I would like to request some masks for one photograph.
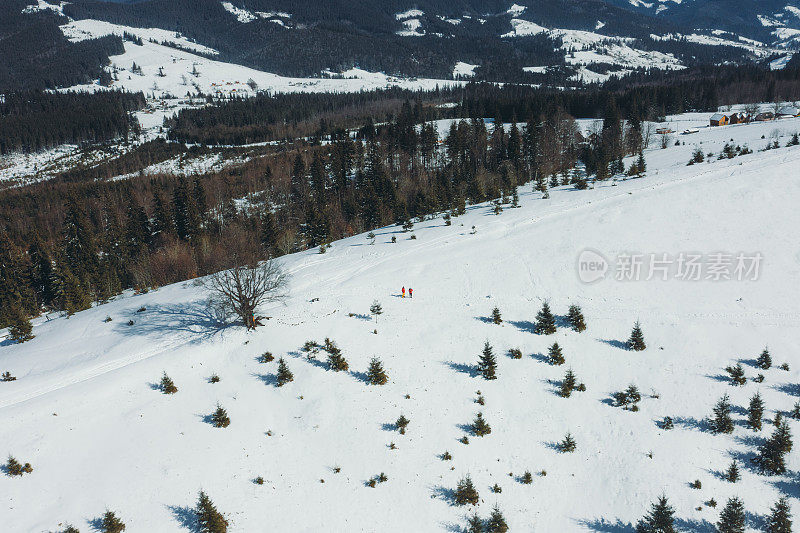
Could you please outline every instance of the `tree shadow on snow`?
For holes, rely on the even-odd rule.
[[[626,351],[630,350],[628,344],[625,342],[613,339],[597,339],[597,340],[615,348],[621,349]]]
[[[451,361],[446,361],[441,363],[460,373],[468,374],[471,377],[476,377],[479,373],[477,368],[473,365],[470,365],[462,363],[458,363]]]
[[[306,355],[296,351],[291,351],[287,354],[294,358],[302,360],[315,367],[324,369],[328,371],[328,364],[325,362],[320,360],[315,357],[309,357]]]
[[[709,375],[711,374],[707,374],[703,377],[722,383],[732,383],[730,377],[726,375],[721,374]]]
[[[348,317],[353,318],[359,319],[365,321],[372,321],[372,316],[359,313],[348,313]]]
[[[524,332],[533,333],[531,334],[536,334],[535,328],[536,324],[530,321],[513,321],[509,320],[506,322]]]
[[[262,381],[265,385],[272,386],[277,386],[277,376],[274,374],[268,374],[252,373],[251,375],[257,378]]]
[[[440,500],[445,501],[448,505],[453,506],[457,506],[455,499],[455,490],[451,488],[442,486],[435,486],[432,490],[434,497]]]
[[[706,419],[699,419],[692,417],[674,417],[673,420],[674,425],[682,426],[687,428],[696,429],[703,432],[710,432],[710,425]]]
[[[754,368],[760,368],[756,359],[738,359],[737,362],[743,365],[748,366]]]
[[[221,321],[206,301],[195,301],[187,304],[175,305],[164,305],[156,304],[148,307],[148,311],[137,315],[133,325],[125,323],[119,323],[114,327],[117,332],[127,336],[150,335],[160,336],[178,332],[188,333],[198,337],[195,342],[213,337],[213,336],[236,323]]]
[[[181,528],[185,528],[194,533],[198,533],[201,531],[199,522],[195,510],[187,506],[170,506],[167,507],[175,520],[177,521]]]
[[[368,375],[366,372],[356,371],[351,370],[347,372],[347,373],[355,379],[360,382],[367,384],[369,384],[369,380]]]
[[[773,389],[788,395],[796,397],[800,397],[800,384],[794,383],[787,383],[779,385],[770,387]]]
[[[614,522],[610,522],[603,518],[591,520],[579,520],[578,524],[592,531],[603,533],[635,533],[635,527],[630,522],[626,523],[617,518]]]
[[[94,518],[86,521],[92,530],[98,532],[103,532],[106,530],[103,526],[103,522],[102,517]]]
[[[488,324],[493,324],[493,320],[491,317],[483,316],[477,316],[473,318],[481,322]]]
[[[549,364],[550,360],[549,356],[543,353],[539,352],[530,355],[530,357],[541,363]]]
[[[787,473],[781,476],[775,476],[775,480],[769,483],[786,496],[796,499],[800,499],[800,472],[794,471],[788,471]]]
[[[704,519],[700,520],[675,518],[676,529],[679,531],[688,531],[702,533],[717,533],[716,525]]]

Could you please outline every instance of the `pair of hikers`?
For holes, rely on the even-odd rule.
[[[413,298],[413,289],[411,288],[408,289],[409,298]],[[403,286],[401,290],[402,296],[404,298],[405,298],[406,290],[407,289]]]

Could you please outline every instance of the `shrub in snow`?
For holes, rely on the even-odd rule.
[[[769,352],[766,346],[762,352],[757,359],[757,364],[759,368],[766,370],[770,368],[772,364],[771,354]]]
[[[549,349],[548,354],[548,360],[549,364],[554,365],[561,365],[565,363],[565,359],[563,355],[562,350],[556,341]]]
[[[702,488],[702,484],[700,480],[696,480],[690,483],[690,487],[694,489],[700,489]]]
[[[410,422],[410,420],[406,418],[402,413],[400,416],[395,423],[395,424],[398,429],[400,434],[405,434],[406,428]]]
[[[790,452],[793,446],[791,434],[787,424],[784,421],[780,426],[775,429],[770,439],[759,447],[757,456],[753,460],[762,474],[773,475],[781,474],[786,472],[785,459],[785,455]]]
[[[160,382],[160,386],[161,390],[164,394],[172,394],[177,393],[178,389],[171,378],[164,372]]]
[[[782,370],[787,371],[789,371],[790,368],[788,363],[784,362],[779,368]]]
[[[208,383],[217,383],[220,381],[220,377],[216,374],[212,374],[208,381],[210,382]]]
[[[646,349],[646,346],[641,328],[638,320],[635,324],[630,337],[627,343],[628,348],[635,351],[641,351]]]
[[[728,395],[726,394],[718,401],[713,410],[713,416],[709,422],[712,432],[717,433],[729,433],[733,432],[734,426],[731,416],[731,406]]]
[[[536,316],[536,322],[534,328],[534,332],[537,334],[541,334],[548,335],[556,332],[556,327],[555,318],[550,309],[549,304],[546,300],[543,304],[542,308]]]
[[[375,300],[371,306],[370,309],[370,313],[374,316],[376,321],[378,316],[383,313],[382,307],[380,303],[376,300]]]
[[[502,489],[499,484],[495,483],[491,488],[491,491],[494,493],[502,493]]]
[[[570,368],[566,373],[564,378],[562,381],[559,393],[560,397],[570,397],[571,393],[576,387],[576,378],[574,372]]]
[[[452,460],[452,455],[448,452],[450,451],[446,451],[441,455],[441,459],[446,461],[448,460]]]
[[[473,483],[469,475],[467,475],[458,482],[454,495],[454,500],[457,505],[465,505],[467,504],[476,505],[479,499],[479,495],[473,484]]]
[[[479,371],[485,379],[490,380],[496,379],[496,361],[490,344],[486,340],[482,354],[479,361],[478,368]]]
[[[31,473],[33,470],[32,466],[27,462],[23,465],[18,462],[13,456],[9,456],[9,457],[5,466],[5,470],[8,476],[21,476],[26,473]]]
[[[665,430],[669,430],[674,428],[673,419],[666,415],[661,423],[661,428]]]
[[[16,377],[12,376],[10,372],[6,371],[0,377],[0,381],[5,382],[9,382],[13,381],[17,379]]]
[[[731,380],[731,384],[741,386],[746,384],[747,380],[744,370],[741,364],[737,362],[737,365],[732,367],[730,366],[726,367],[726,371],[729,375]]]
[[[738,497],[733,497],[728,500],[726,505],[721,512],[719,521],[717,527],[719,533],[744,533],[746,525],[746,517],[743,503]]]
[[[532,482],[532,476],[531,472],[526,470],[522,477],[520,479],[521,483],[526,484],[531,484]]]
[[[467,436],[465,434],[459,441],[463,444],[467,445],[469,444],[469,440]]]
[[[789,415],[791,418],[796,419],[800,419],[800,401],[799,401],[794,404],[793,409]]]
[[[306,352],[308,359],[313,358],[319,351],[321,347],[317,342],[313,341],[306,341],[300,351]]]
[[[484,525],[483,520],[477,513],[473,513],[468,520],[468,526],[465,533],[485,533]]]
[[[485,405],[485,398],[481,395],[479,394],[476,400],[474,401],[480,405]]]
[[[341,371],[346,371],[349,369],[349,365],[334,341],[333,341],[326,337],[323,348],[328,354],[328,358],[327,362],[330,369],[336,372]]]
[[[276,385],[280,387],[289,382],[293,381],[293,375],[289,369],[283,358],[280,358],[278,364],[278,368],[276,376]]]
[[[586,327],[584,319],[581,308],[577,305],[572,304],[568,310],[567,320],[570,326],[574,331],[579,332],[585,331]]]
[[[384,385],[388,381],[388,377],[383,369],[382,364],[378,358],[373,357],[370,363],[367,374],[367,379],[370,384],[375,385]]]
[[[258,361],[261,363],[268,363],[274,360],[274,357],[271,352],[267,351],[260,356],[259,357]]]
[[[71,525],[69,525],[61,532],[64,533],[80,533],[78,529]]]
[[[101,531],[104,533],[119,533],[125,530],[126,528],[125,524],[116,516],[114,512],[110,511],[106,511],[101,521]]]
[[[638,403],[641,399],[641,395],[637,387],[633,383],[624,391],[616,392],[612,394],[613,404],[614,406],[621,407],[626,410],[630,410],[635,412],[638,411]]]
[[[501,314],[498,307],[494,307],[491,314],[492,321],[494,324],[498,324],[502,323],[502,319]]]
[[[261,476],[259,476],[254,479],[254,483],[258,484],[259,485],[263,485],[264,483],[264,478]]]
[[[218,428],[224,428],[230,426],[230,420],[226,411],[223,407],[218,404],[216,410],[211,416],[211,421],[214,426]]]
[[[522,357],[522,353],[520,349],[518,348],[511,348],[508,353],[510,358],[517,359],[521,359]]]
[[[636,533],[674,533],[674,508],[670,506],[666,497],[662,495],[658,499],[656,503],[651,504],[651,511],[636,524]]]
[[[229,524],[222,514],[218,511],[209,497],[202,491],[200,491],[195,511],[196,512],[199,528],[202,533],[226,533]]]
[[[471,428],[476,436],[482,437],[491,433],[491,428],[489,424],[484,419],[481,412],[478,412],[472,424]]]

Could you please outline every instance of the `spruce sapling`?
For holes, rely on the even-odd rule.
[[[496,360],[491,347],[488,341],[486,341],[482,354],[479,361],[478,368],[479,371],[486,380],[492,380],[496,379]]]
[[[713,409],[713,416],[710,422],[710,426],[713,433],[732,433],[734,428],[733,422],[731,418],[731,406],[728,395],[726,393],[717,403]]]
[[[629,339],[627,343],[629,349],[636,351],[642,351],[646,349],[646,346],[640,324],[638,320],[634,326]]]
[[[162,378],[160,382],[160,388],[164,394],[172,394],[177,393],[178,389],[171,378],[164,371]]]
[[[370,384],[375,385],[384,385],[388,381],[388,377],[385,372],[379,359],[375,357],[373,357],[370,362],[367,374],[367,379]]]
[[[479,499],[479,495],[469,475],[467,475],[458,482],[454,495],[454,500],[457,505],[463,505],[467,504],[476,505]]]
[[[667,497],[663,495],[658,498],[657,502],[651,504],[651,511],[636,524],[636,533],[674,533],[674,508],[668,502]]]
[[[230,426],[230,420],[226,411],[221,405],[217,404],[217,408],[211,416],[211,421],[213,426],[219,428],[224,428]]]
[[[732,367],[730,366],[725,369],[728,373],[730,377],[732,385],[736,385],[741,386],[745,385],[747,381],[744,370],[741,364],[737,362],[736,366]]]
[[[762,351],[762,352],[757,359],[757,364],[759,368],[766,370],[770,368],[772,364],[772,360],[771,355],[767,347]]]
[[[537,334],[541,334],[548,335],[556,332],[556,325],[555,318],[550,309],[549,304],[546,300],[543,304],[542,308],[536,316],[536,323],[533,331]]]
[[[555,366],[561,365],[565,363],[565,359],[563,355],[562,350],[556,341],[549,349],[548,354],[548,359],[550,364]]]
[[[783,495],[771,509],[771,513],[767,518],[767,529],[768,533],[791,533],[792,531],[791,510],[787,498]]]
[[[482,437],[491,433],[491,428],[489,424],[484,419],[481,412],[478,412],[472,424],[471,428],[476,436]]]
[[[499,308],[495,307],[494,307],[491,314],[492,322],[497,325],[501,324],[503,320],[502,319],[501,314]]]
[[[222,514],[218,511],[209,497],[202,491],[200,491],[195,511],[196,512],[199,528],[202,533],[226,533],[229,524]]]
[[[740,479],[740,475],[738,465],[734,459],[731,464],[728,468],[725,473],[725,478],[727,482],[736,483]]]
[[[747,425],[754,431],[760,431],[762,428],[762,421],[764,409],[764,404],[758,392],[751,399],[749,404]]]
[[[570,368],[566,373],[564,378],[561,384],[560,393],[559,391],[560,396],[565,398],[570,397],[571,393],[576,387],[576,378],[574,372]]]
[[[744,533],[746,517],[743,502],[737,497],[730,498],[720,514],[720,518],[717,526],[719,533]]]
[[[293,381],[293,375],[283,358],[280,358],[278,362],[278,368],[276,376],[276,385],[280,387],[289,382]]]
[[[101,521],[101,526],[103,533],[120,533],[126,529],[125,524],[116,516],[114,512],[110,511],[106,511]]]
[[[584,317],[581,308],[577,305],[572,304],[569,308],[567,318],[568,322],[573,330],[577,332],[583,332],[586,328]]]
[[[563,453],[571,453],[575,451],[576,447],[576,442],[569,432],[567,433],[564,439],[560,442],[558,446],[559,450]]]
[[[504,517],[497,505],[495,505],[491,513],[488,521],[486,525],[486,533],[506,533],[509,529]]]

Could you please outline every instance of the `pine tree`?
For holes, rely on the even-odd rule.
[[[329,354],[327,362],[330,369],[336,372],[341,371],[348,371],[349,366],[341,351],[336,345],[334,341],[332,341],[326,337],[323,349]]]
[[[725,473],[725,478],[728,482],[735,483],[740,479],[740,475],[738,466],[736,461],[734,459],[731,464]]]
[[[5,466],[6,471],[9,476],[21,476],[23,472],[22,471],[22,466],[13,456],[9,456],[9,457]]]
[[[202,533],[225,533],[229,524],[222,514],[218,511],[209,497],[202,491],[200,491],[197,505],[195,510],[197,517],[199,528]]]
[[[211,421],[214,426],[218,428],[224,428],[230,426],[230,420],[226,411],[223,407],[218,404],[216,410],[211,416]]]
[[[175,385],[172,379],[164,371],[160,384],[161,389],[164,394],[172,394],[177,393],[178,389]]]
[[[537,334],[541,334],[548,335],[556,332],[556,325],[555,318],[550,309],[549,304],[546,300],[543,304],[542,308],[536,316],[536,323],[533,331]]]
[[[379,359],[374,357],[373,357],[370,362],[367,374],[367,378],[369,383],[373,385],[383,385],[387,382],[388,378],[385,372]]]
[[[293,375],[283,358],[280,358],[278,362],[278,368],[276,378],[276,385],[280,387],[289,382],[293,381]]]
[[[499,509],[497,505],[495,505],[492,511],[486,526],[486,533],[506,533],[509,529],[504,517]]]
[[[80,531],[75,527],[71,525],[67,525],[67,527],[61,532],[64,533],[80,533]]]
[[[117,517],[114,512],[110,511],[106,511],[103,517],[101,522],[101,526],[103,533],[119,533],[125,530],[126,528],[125,524]]]
[[[401,416],[399,417],[395,423],[395,425],[398,429],[400,434],[405,434],[406,430],[406,428],[410,422],[409,418],[408,420],[401,412]]]
[[[564,378],[561,384],[560,392],[560,396],[565,397],[569,397],[576,386],[576,378],[572,369],[568,369],[566,373]]]
[[[757,364],[759,368],[766,370],[770,368],[772,364],[771,354],[769,352],[766,346],[762,352],[757,359]]]
[[[495,307],[492,311],[492,320],[494,324],[498,324],[502,323],[501,313],[497,307]]]
[[[576,447],[576,442],[569,432],[567,433],[563,441],[558,444],[559,451],[563,453],[571,453],[575,451]]]
[[[496,360],[488,340],[485,344],[482,354],[479,361],[478,368],[479,371],[485,379],[490,380],[496,379]]]
[[[469,519],[468,524],[467,533],[485,533],[483,521],[478,515],[477,513],[473,513]]]
[[[381,305],[376,299],[371,306],[370,309],[370,313],[374,316],[376,321],[377,321],[378,316],[382,314],[383,310]]]
[[[563,355],[560,347],[556,341],[549,349],[548,354],[548,359],[550,364],[555,366],[561,365],[565,363],[565,359]]]
[[[767,533],[792,533],[792,528],[791,511],[790,506],[786,497],[781,497],[771,509],[771,513],[767,520]]]
[[[726,393],[716,404],[713,410],[713,417],[710,421],[711,431],[718,434],[721,433],[729,433],[733,432],[734,426],[731,416],[731,406],[728,395]]]
[[[640,151],[636,162],[637,176],[643,176],[646,172],[646,164],[644,156],[642,151]]]
[[[454,500],[457,505],[463,505],[467,504],[476,505],[479,499],[479,495],[472,482],[471,478],[468,474],[466,477],[461,479],[458,483],[454,495]]]
[[[668,502],[667,497],[663,495],[658,498],[657,502],[651,504],[651,511],[637,523],[636,529],[636,533],[674,533],[674,508]]]
[[[748,418],[747,423],[749,427],[755,431],[760,431],[762,427],[762,421],[764,409],[764,404],[758,392],[750,400],[748,411]]]
[[[731,384],[741,386],[746,384],[747,380],[744,370],[741,364],[737,362],[737,365],[733,367],[727,367],[726,370],[728,372],[731,379]]]
[[[19,304],[14,304],[7,312],[8,317],[6,321],[9,325],[8,333],[10,339],[17,343],[23,343],[33,338],[32,329],[32,325],[28,317],[25,312]]]
[[[737,497],[733,497],[728,500],[726,505],[720,514],[720,519],[717,525],[719,533],[744,533],[745,529],[745,523],[746,517],[743,502]]]
[[[646,349],[646,346],[639,322],[637,321],[635,324],[630,337],[627,343],[629,349],[636,351],[641,351]]]
[[[481,412],[478,412],[472,424],[472,429],[475,435],[481,437],[487,435],[491,433],[491,428],[489,424],[484,419]]]
[[[778,475],[786,472],[785,455],[791,450],[792,446],[791,435],[787,424],[783,423],[781,426],[775,429],[771,437],[763,444],[758,449],[757,455],[753,460],[762,474],[773,475]]]
[[[581,308],[579,306],[572,304],[574,305],[570,305],[568,312],[567,319],[572,329],[577,332],[583,332],[586,328]]]
[[[278,235],[273,214],[267,209],[261,219],[261,242],[267,252],[270,252],[274,250],[278,243]]]

